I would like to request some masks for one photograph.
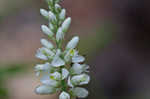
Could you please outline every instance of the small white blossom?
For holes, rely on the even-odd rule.
[[[88,67],[86,66],[88,65],[82,64],[83,65],[77,63],[73,64],[73,65],[70,70],[72,74],[80,74],[84,72],[87,72]]]
[[[45,47],[49,49],[52,49],[54,47],[52,43],[51,42],[46,40],[47,39],[41,39],[41,44]]]
[[[69,77],[67,82],[68,86],[73,88],[74,86],[71,82],[71,77]]]
[[[70,95],[66,92],[62,92],[59,97],[59,99],[70,99]]]
[[[63,22],[62,26],[62,30],[64,33],[67,32],[68,28],[69,29],[71,22],[71,18],[70,17],[68,18]]]
[[[62,30],[62,28],[59,28],[56,34],[56,39],[58,42],[64,38],[64,34]]]
[[[69,49],[71,50],[66,50],[64,60],[67,62],[71,61],[72,57],[78,55],[78,51],[74,49]]]
[[[57,12],[61,11],[61,6],[59,4],[55,4],[55,8]]]
[[[53,31],[55,29],[52,23],[50,21],[49,26],[49,28]]]
[[[57,21],[56,17],[53,12],[49,11],[49,20],[54,23]]]
[[[82,75],[77,75],[72,77],[71,79],[71,83],[74,85],[84,85],[89,83],[90,79],[90,77],[86,74],[80,74]]]
[[[86,98],[88,95],[88,91],[84,88],[77,87],[72,89],[73,94],[79,98]]]
[[[57,87],[59,84],[59,82],[50,78],[50,75],[44,75],[40,80],[42,84],[54,87]]]
[[[47,13],[49,12],[44,9],[40,9],[40,11],[41,15],[42,15],[47,18],[48,18],[49,14]]]
[[[51,74],[50,73],[50,78],[54,80],[60,80],[61,78],[61,74],[59,72],[55,72]]]
[[[73,63],[77,63],[84,62],[85,58],[83,56],[77,55],[72,57],[72,61]]]
[[[40,59],[44,60],[48,60],[48,57],[47,56],[43,54],[41,50],[43,49],[39,48],[37,51],[37,52],[35,56]]]
[[[69,73],[69,71],[65,68],[63,68],[62,71],[62,80],[63,80],[68,77]]]
[[[47,72],[45,71],[49,72],[51,70],[52,66],[47,62],[44,64],[37,64],[35,67],[35,71],[44,71]]]
[[[35,93],[40,94],[51,94],[55,92],[56,90],[56,89],[50,86],[44,85],[40,85],[42,86],[38,86],[35,90]]]
[[[51,64],[53,65],[51,66],[58,67],[65,65],[65,64],[64,60],[59,57],[60,56],[55,56]]]
[[[53,32],[45,25],[42,25],[41,28],[44,34],[45,34],[51,37],[53,36]]]
[[[74,49],[77,45],[79,41],[79,37],[78,36],[75,36],[75,38],[74,36],[70,42],[69,40],[69,44],[68,42],[66,49]]]
[[[64,9],[62,9],[60,14],[59,15],[60,20],[64,20],[66,16],[66,10]]]

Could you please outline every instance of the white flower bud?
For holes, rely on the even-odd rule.
[[[67,84],[69,84],[67,85],[73,88],[74,86],[71,82],[71,77],[69,77],[68,80]]]
[[[85,58],[83,56],[77,55],[72,57],[72,62],[74,63],[78,63],[86,61],[85,60]]]
[[[37,64],[35,67],[35,71],[42,71],[40,70],[45,71],[49,71],[51,69],[51,65],[47,62],[44,64]]]
[[[72,74],[81,74],[84,70],[84,66],[77,63],[73,64],[73,65],[70,70]]]
[[[54,57],[51,63],[51,65],[55,67],[59,67],[65,65],[65,61],[61,58],[60,59],[61,50],[59,49],[57,49],[56,55]]]
[[[53,59],[54,54],[55,56],[54,52],[53,52],[49,49],[44,47],[42,48],[41,49],[42,53],[46,55],[47,57],[51,59],[52,57]]]
[[[88,96],[88,92],[85,88],[75,87],[77,88],[73,88],[72,93],[73,91],[73,94],[79,98],[86,98]]]
[[[52,31],[53,30],[55,29],[53,25],[53,23],[52,25],[50,21],[49,23],[49,27]]]
[[[38,94],[42,94],[43,95],[47,94],[51,94],[57,91],[56,90],[56,89],[50,86],[44,85],[40,85],[42,86],[38,86],[35,90],[35,93]]]
[[[59,99],[70,99],[70,95],[68,93],[64,92],[62,92],[59,97]]]
[[[55,8],[57,12],[60,12],[61,10],[61,6],[59,4],[55,4]]]
[[[66,47],[66,49],[74,49],[77,45],[79,41],[79,37],[78,36],[74,36],[76,37],[73,37],[71,41],[70,40]]]
[[[48,11],[47,11],[44,9],[40,9],[40,11],[41,15],[47,18],[49,17],[49,15]]]
[[[50,73],[50,78],[54,80],[61,80],[61,74],[59,72],[55,72],[51,74]]]
[[[69,71],[67,69],[63,68],[62,71],[62,80],[66,79],[68,77],[69,73]]]
[[[62,0],[54,0],[55,3],[58,3]]]
[[[56,34],[56,39],[58,42],[64,38],[64,34],[62,30],[62,28],[59,28]]]
[[[66,10],[64,9],[62,9],[60,15],[59,13],[59,18],[60,20],[64,20],[66,16]]]
[[[45,34],[51,37],[53,36],[53,32],[45,25],[42,25],[41,28],[44,34]]]
[[[54,12],[49,11],[49,20],[54,23],[57,21],[56,16],[52,13]]]
[[[44,75],[40,80],[42,84],[50,86],[56,87],[60,84],[55,80],[51,79],[49,75]]]
[[[55,56],[51,64],[53,65],[51,66],[58,67],[65,65],[65,64],[64,60],[59,57],[60,56]]]
[[[61,27],[62,27],[62,30],[64,33],[67,32],[68,28],[69,29],[71,22],[71,18],[70,17],[66,19],[65,20],[63,23]]]
[[[44,60],[48,60],[48,57],[42,53],[41,49],[40,47],[37,51],[36,55],[35,56],[40,59]]]
[[[80,74],[82,75],[77,75],[72,77],[71,79],[71,83],[74,85],[81,85],[88,84],[90,80],[90,77],[86,74]]]
[[[41,39],[41,44],[45,47],[49,49],[50,49],[54,48],[53,44],[49,41],[48,41],[45,39]]]

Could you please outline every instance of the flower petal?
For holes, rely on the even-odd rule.
[[[66,47],[66,49],[74,49],[77,45],[79,41],[79,37],[78,36],[74,36],[76,37],[73,37],[71,41],[70,40]]]
[[[71,83],[74,85],[84,85],[89,83],[90,79],[89,75],[85,74],[80,74],[82,75],[77,75],[72,77],[71,79]]]
[[[68,77],[69,73],[69,71],[67,69],[63,68],[62,71],[62,80],[63,80]]]
[[[70,99],[70,95],[66,92],[62,92],[59,97],[59,99]]]
[[[45,47],[49,49],[50,49],[54,48],[53,44],[49,41],[48,41],[45,39],[41,39],[41,44]]]
[[[38,94],[42,94],[43,95],[47,94],[51,94],[55,92],[56,91],[55,88],[54,88],[50,86],[44,85],[40,85],[42,86],[38,86],[35,90],[35,93]]]
[[[70,17],[66,19],[65,19],[64,23],[63,21],[61,28],[62,26],[62,30],[64,33],[67,32],[68,28],[69,29],[71,22],[71,18]]]
[[[72,58],[72,62],[74,63],[78,63],[86,61],[85,60],[85,58],[83,56],[77,55],[73,57]]]
[[[42,25],[41,28],[44,34],[45,34],[51,37],[53,36],[53,32],[45,25]]]
[[[49,75],[45,75],[39,80],[43,83],[42,84],[50,86],[57,87],[59,83],[57,81],[50,79],[50,76]]]
[[[51,74],[50,73],[50,78],[54,80],[61,80],[61,74],[59,72],[55,72]]]
[[[37,51],[37,52],[35,56],[40,59],[44,60],[48,60],[48,57],[47,56],[43,54],[41,50],[43,49],[39,48]]]
[[[74,95],[78,97],[79,98],[86,98],[87,97],[89,93],[88,92],[85,88],[77,87],[72,90]]]
[[[72,74],[81,74],[83,71],[83,66],[77,63],[73,64],[73,65],[70,70]]]

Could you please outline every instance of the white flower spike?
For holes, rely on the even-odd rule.
[[[41,9],[40,10],[41,15],[45,17],[48,22],[48,26],[46,25],[42,25],[41,28],[42,32],[49,38],[47,39],[42,38],[41,41],[42,47],[37,50],[36,57],[42,60],[42,64],[37,64],[34,69],[35,69],[36,75],[41,78],[40,79],[41,85],[35,88],[35,93],[42,95],[52,94],[55,93],[60,92],[59,99],[69,99],[82,98],[86,98],[89,94],[87,90],[83,88],[79,87],[79,86],[83,85],[88,84],[90,80],[90,76],[88,74],[89,70],[89,66],[85,64],[84,65],[85,57],[81,56],[76,48],[79,42],[79,37],[77,36],[73,37],[67,44],[64,48],[65,35],[69,28],[71,23],[71,19],[70,17],[66,18],[66,10],[63,8],[58,4],[61,0],[45,0],[47,1],[49,10]]]

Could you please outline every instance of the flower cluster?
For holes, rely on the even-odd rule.
[[[37,88],[36,86],[35,92],[42,95],[47,94],[52,94],[58,92],[60,92],[59,99],[65,99],[80,98],[84,98],[88,96],[88,91],[84,88],[80,87],[83,85],[88,84],[90,80],[90,75],[89,77],[88,72],[89,66],[82,63],[86,60],[83,56],[79,55],[79,53],[76,48],[77,45],[79,41],[79,37],[77,36],[73,37],[72,40],[70,40],[66,46],[67,47],[63,47],[64,36],[69,28],[71,23],[71,19],[70,17],[66,18],[66,10],[62,8],[61,7],[58,3],[61,1],[59,0],[46,0],[47,4],[48,2],[49,11],[48,11],[44,9],[40,9],[40,11],[41,15],[45,17],[48,21],[48,27],[47,25],[43,25],[42,24],[41,29],[45,35],[47,35],[50,40],[45,39],[41,39],[41,43],[43,47],[38,49],[36,55],[36,57],[44,61],[46,63],[42,64],[37,64],[35,67],[36,75],[41,77],[40,78],[41,86],[40,84]]]

